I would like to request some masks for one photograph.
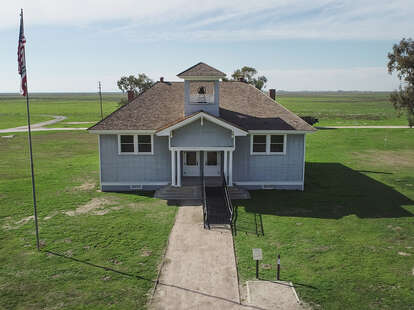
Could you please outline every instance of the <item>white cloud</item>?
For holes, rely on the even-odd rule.
[[[372,0],[350,1],[316,0],[311,1],[299,0],[274,0],[240,0],[236,1],[206,0],[202,2],[186,0],[154,0],[150,1],[122,0],[115,1],[103,0],[76,0],[66,1],[44,0],[18,0],[3,3],[0,13],[0,28],[18,27],[18,9],[24,7],[26,23],[38,25],[65,25],[74,27],[92,25],[107,29],[115,24],[111,29],[121,35],[126,34],[132,40],[247,40],[279,38],[368,39],[396,39],[414,34],[414,2],[410,0]]]
[[[332,91],[341,90],[380,91],[390,91],[398,88],[399,80],[393,75],[389,75],[385,67],[357,67],[356,68],[340,69],[315,69],[293,70],[261,70],[260,73],[268,77],[269,81],[267,84],[268,88],[275,88],[281,90],[288,90],[292,91],[303,90],[328,90]]]

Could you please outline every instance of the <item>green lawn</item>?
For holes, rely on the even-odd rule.
[[[68,118],[57,124],[47,126],[50,127],[90,127],[93,123],[76,125],[64,124],[67,122],[96,122],[100,120],[100,106],[97,94],[89,93],[84,94],[80,93],[64,93],[52,94],[35,94],[31,95],[30,104],[32,119],[32,123],[52,119],[52,118],[44,115],[62,115]],[[26,102],[24,97],[15,95],[0,94],[0,129],[9,128],[19,126],[26,125]],[[112,93],[103,93],[103,114],[106,116],[116,109],[119,101],[123,96],[122,94]]]
[[[399,118],[389,100],[389,94],[384,92],[361,93],[357,92],[319,92],[313,93],[299,92],[277,93],[277,101],[292,111],[303,116],[314,116],[319,118],[318,126],[339,125],[408,125],[404,114]],[[49,119],[46,115],[63,115],[68,117],[65,121],[47,127],[88,127],[93,124],[82,124],[76,125],[66,124],[66,122],[75,122],[84,121],[96,122],[100,120],[100,108],[97,94],[66,93],[55,94],[32,94],[31,99],[31,110],[33,118],[33,123]],[[26,111],[25,100],[22,96],[4,94],[0,94],[0,129],[26,125]],[[108,115],[118,107],[118,103],[123,95],[119,93],[103,93],[104,116]]]
[[[239,218],[238,223],[239,232],[235,239],[239,271],[243,281],[255,277],[255,267],[251,252],[254,247],[263,248],[264,256],[261,277],[268,280],[275,279],[276,254],[281,253],[282,278],[297,284],[296,288],[301,298],[315,307],[325,309],[414,309],[414,303],[414,131],[409,129],[340,129],[336,130],[321,130],[307,137],[307,147],[305,191],[252,191],[252,201],[237,201]],[[254,214],[262,214],[264,237],[257,237],[251,233],[255,231]]]
[[[140,309],[145,307],[147,295],[154,285],[153,281],[174,220],[176,208],[167,206],[163,201],[146,196],[130,194],[102,193],[98,191],[98,157],[96,136],[86,133],[60,132],[56,133],[34,133],[33,138],[42,252],[36,252],[33,220],[29,218],[33,213],[26,134],[18,134],[12,139],[0,138],[0,309]],[[46,251],[63,254],[64,257],[51,254]]]
[[[355,93],[356,92],[323,92],[307,93],[301,92],[297,93],[293,92],[277,94],[277,101],[292,111],[302,116],[313,116],[319,119],[317,126],[339,125],[407,125],[407,121],[404,114],[399,118],[397,113],[389,101],[389,94],[385,92]]]

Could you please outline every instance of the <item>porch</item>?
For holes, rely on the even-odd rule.
[[[233,153],[234,149],[230,147],[210,147],[202,149],[188,147],[184,148],[171,148],[171,187],[193,186],[195,185],[200,186],[202,181],[201,176],[204,176],[207,187],[221,186],[223,182],[222,177],[223,175],[229,187],[233,187],[233,170]]]
[[[182,183],[181,187],[174,186],[170,185],[165,186],[159,189],[155,192],[154,197],[167,200],[202,200],[202,182],[200,177],[182,177]],[[230,197],[232,200],[241,199],[250,199],[250,194],[246,189],[240,188],[236,186],[228,187]],[[222,177],[212,177],[206,176],[205,181],[206,187],[218,187],[222,186]]]

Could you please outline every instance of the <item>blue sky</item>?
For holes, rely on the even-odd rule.
[[[116,81],[120,76],[145,72],[156,81],[162,75],[168,80],[178,80],[176,74],[201,60],[229,74],[235,69],[245,65],[253,66],[270,79],[266,88],[289,90],[390,90],[398,88],[398,80],[386,72],[387,54],[399,39],[414,35],[414,4],[413,0],[340,1],[318,0],[309,1],[299,0],[254,0],[222,1],[216,0],[192,1],[183,0],[159,1],[120,0],[116,1],[90,0],[53,1],[49,0],[25,1],[16,0],[3,4],[0,16],[0,92],[15,92],[19,90],[16,59],[19,13],[21,6],[25,11],[25,32],[27,40],[26,50],[29,91],[96,91],[97,81],[101,80],[105,91],[117,91]]]

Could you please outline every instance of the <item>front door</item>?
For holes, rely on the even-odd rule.
[[[199,161],[200,155],[200,153],[195,151],[186,151],[184,152],[183,153],[183,175],[186,176],[199,176],[200,174],[200,164],[199,166],[200,160]]]
[[[220,152],[212,151],[207,151],[205,152],[204,153],[204,175],[207,176],[220,176],[221,172],[221,164],[220,166],[221,159]]]

